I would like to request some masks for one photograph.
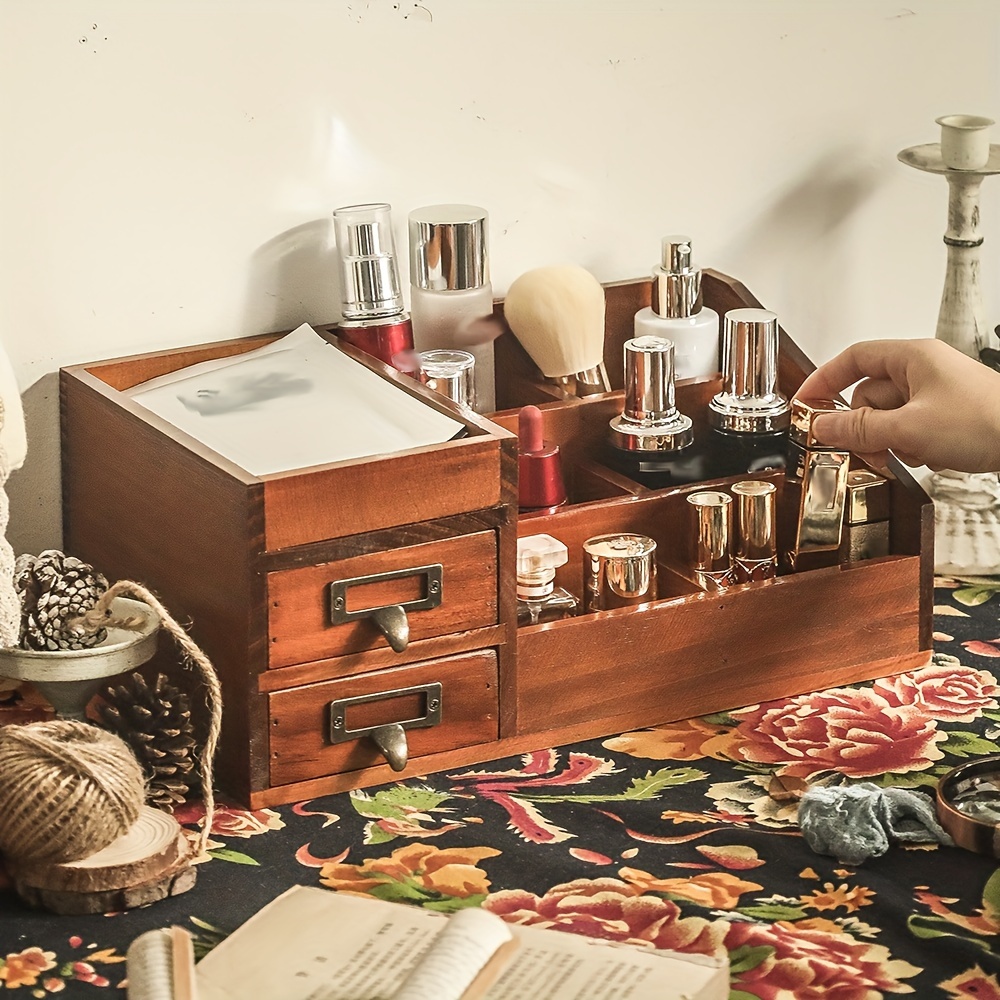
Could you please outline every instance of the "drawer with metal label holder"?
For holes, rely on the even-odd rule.
[[[370,553],[333,562],[272,572],[267,575],[269,642],[268,666],[273,668],[378,649],[403,653],[411,642],[497,624],[497,534],[487,531],[389,550]]]
[[[419,757],[498,739],[498,672],[496,651],[487,649],[274,692],[269,697],[270,737],[270,779],[274,786],[385,765],[387,778],[391,770],[419,774]]]

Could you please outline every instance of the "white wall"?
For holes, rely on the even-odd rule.
[[[479,203],[491,210],[493,282],[499,294],[527,267],[572,260],[607,281],[647,273],[664,232],[690,232],[701,262],[740,277],[818,362],[857,338],[933,335],[944,265],[945,183],[897,163],[898,149],[937,138],[936,116],[961,111],[1000,117],[1000,2],[984,0],[277,0],[0,0],[0,338],[14,361],[28,416],[29,460],[9,483],[13,509],[10,536],[17,552],[59,544],[57,369],[61,365],[337,318],[328,218],[335,206],[369,199],[392,202],[400,240],[408,209],[444,200]],[[1000,180],[983,189],[984,270],[989,324],[999,320],[995,276],[1000,252]]]

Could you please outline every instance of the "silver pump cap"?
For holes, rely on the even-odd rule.
[[[459,290],[479,288],[489,282],[488,253],[488,214],[485,209],[470,205],[444,204],[414,209],[409,216],[409,246],[410,278],[412,286],[425,290]]]
[[[779,333],[776,314],[767,310],[754,308],[743,308],[728,311],[724,318],[722,363],[723,389],[709,402],[709,421],[715,428],[736,433],[766,433],[784,430],[788,427],[790,408],[788,399],[777,391]]]
[[[677,410],[675,403],[674,344],[669,339],[653,336],[644,336],[626,341],[623,347],[625,392],[623,412],[610,421],[611,439],[614,446],[622,450],[672,452],[686,447],[693,442],[693,428],[691,419]]]
[[[333,212],[335,236],[341,268],[342,290],[342,312],[345,320],[373,319],[402,313],[404,305],[400,286],[391,221],[391,206],[383,202],[340,207]]]
[[[664,236],[661,242],[661,264],[652,269],[653,279],[651,307],[655,314],[664,318],[686,318],[701,311],[701,270],[691,267],[692,247],[690,237],[682,235]]]

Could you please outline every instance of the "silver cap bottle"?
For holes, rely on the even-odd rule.
[[[724,318],[722,367],[723,373],[723,389],[709,403],[709,422],[717,429],[737,433],[759,434],[783,431],[789,426],[789,400],[777,390],[779,333],[776,314],[767,310],[755,308],[742,308],[728,311]]]
[[[674,344],[667,339],[653,336],[645,336],[625,341],[624,348],[625,398],[623,412],[610,421],[612,445],[623,451],[670,452],[682,450],[693,442],[692,420],[676,408],[674,377]]]
[[[489,282],[488,256],[488,214],[485,209],[470,205],[444,204],[422,207],[409,213],[409,255],[411,284],[418,289],[438,291],[464,290],[482,287]]]
[[[333,212],[333,220],[342,280],[342,312],[345,320],[364,320],[396,315],[403,312],[404,305],[399,280],[391,221],[391,206],[384,202],[340,207]]]

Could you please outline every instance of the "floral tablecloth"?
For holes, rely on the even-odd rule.
[[[1000,1000],[1000,878],[995,861],[938,845],[899,846],[855,869],[811,851],[796,828],[796,803],[769,796],[773,777],[829,783],[867,781],[930,793],[943,772],[971,757],[1000,752],[1000,690],[994,674],[1000,655],[1000,580],[938,580],[933,664],[901,676],[597,740],[274,809],[221,808],[193,891],[144,909],[100,917],[61,917],[29,911],[7,890],[0,891],[0,987],[19,997],[104,997],[123,987],[125,950],[136,934],[173,922],[192,929],[202,954],[286,887],[301,882],[443,911],[481,905],[512,921],[689,952],[729,952],[733,1000],[868,1000],[900,994],[957,1000]],[[201,807],[190,807],[178,818],[197,825]]]

